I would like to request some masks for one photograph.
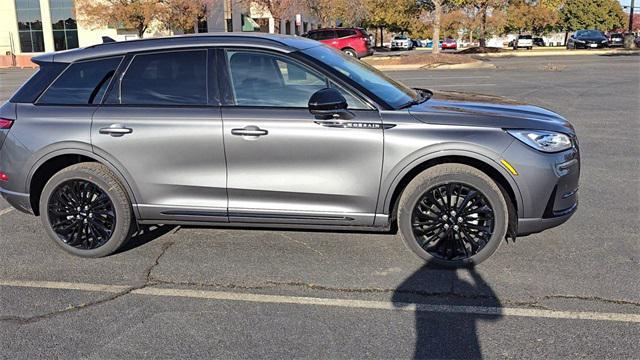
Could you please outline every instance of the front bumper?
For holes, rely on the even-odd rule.
[[[581,43],[575,42],[574,48],[579,49],[591,49],[606,48],[608,44],[607,43],[589,42]]]
[[[31,206],[29,194],[14,192],[4,189],[0,186],[0,196],[6,200],[11,206],[20,211],[29,214],[34,214]]]
[[[559,153],[541,153],[516,140],[509,147],[502,155],[518,172],[513,178],[517,185],[521,198],[521,203],[518,209],[518,224],[517,235],[522,236],[542,231],[549,228],[557,226],[567,221],[577,209],[580,168],[580,157],[575,138],[576,147]]]

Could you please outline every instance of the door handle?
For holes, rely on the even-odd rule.
[[[126,134],[129,134],[133,132],[133,129],[124,127],[123,125],[119,124],[113,124],[108,127],[102,128],[99,131],[100,134],[110,135],[114,137],[120,137]]]
[[[256,126],[248,126],[244,128],[240,128],[232,129],[231,132],[232,135],[243,136],[252,136],[256,137],[261,136],[268,135],[268,131],[260,128]]]

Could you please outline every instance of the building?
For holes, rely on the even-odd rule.
[[[0,62],[0,66],[31,66],[30,57],[39,53],[59,51],[102,43],[102,37],[107,36],[119,41],[138,38],[135,30],[110,27],[94,29],[84,25],[81,19],[77,19],[74,0],[0,0]],[[193,30],[186,31],[196,33],[234,31],[255,31],[299,35],[313,28],[320,27],[317,21],[303,13],[288,15],[283,19],[275,19],[268,10],[254,4],[246,5],[244,1],[236,0],[216,0],[208,7],[206,18],[200,20]],[[164,36],[183,33],[183,30],[165,31],[151,29],[145,33],[145,37]]]

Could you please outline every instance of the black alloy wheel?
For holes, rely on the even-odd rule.
[[[495,221],[494,212],[487,198],[478,190],[470,185],[454,182],[435,186],[426,191],[417,203],[413,211],[412,229],[416,240],[425,251],[436,258],[449,261],[467,259],[481,251],[488,243],[493,234]]]
[[[56,187],[51,195],[47,209],[50,225],[58,237],[67,245],[83,250],[92,250],[101,247],[111,238],[116,226],[116,218],[114,205],[107,193],[95,184],[81,179],[73,179],[65,182]]]
[[[114,253],[131,238],[132,233],[136,227],[132,205],[127,192],[116,174],[104,165],[96,162],[84,162],[67,167],[52,176],[44,186],[39,202],[41,219],[46,231],[51,239],[66,251],[78,256],[94,258],[106,256]]]

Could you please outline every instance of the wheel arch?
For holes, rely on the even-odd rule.
[[[122,173],[113,163],[89,150],[81,147],[75,147],[56,150],[48,153],[40,158],[34,164],[29,172],[26,181],[26,187],[29,191],[29,199],[32,210],[35,215],[39,215],[39,203],[43,188],[51,177],[56,173],[66,167],[83,162],[95,162],[104,165],[112,171],[123,185],[132,203],[137,204],[136,200],[134,188],[130,185],[134,184],[128,180],[127,175]],[[137,207],[133,206],[134,214],[139,218]]]
[[[523,202],[520,191],[516,183],[510,175],[494,161],[483,155],[471,152],[462,151],[460,152],[447,152],[423,156],[415,160],[408,165],[400,172],[396,175],[391,185],[386,192],[383,203],[383,213],[389,214],[389,221],[392,229],[397,229],[397,207],[401,194],[408,184],[412,180],[420,173],[425,170],[436,165],[448,163],[455,163],[467,165],[475,168],[488,175],[491,179],[495,181],[504,193],[509,207],[509,235],[515,235],[517,224],[518,214],[522,213],[523,209]]]

